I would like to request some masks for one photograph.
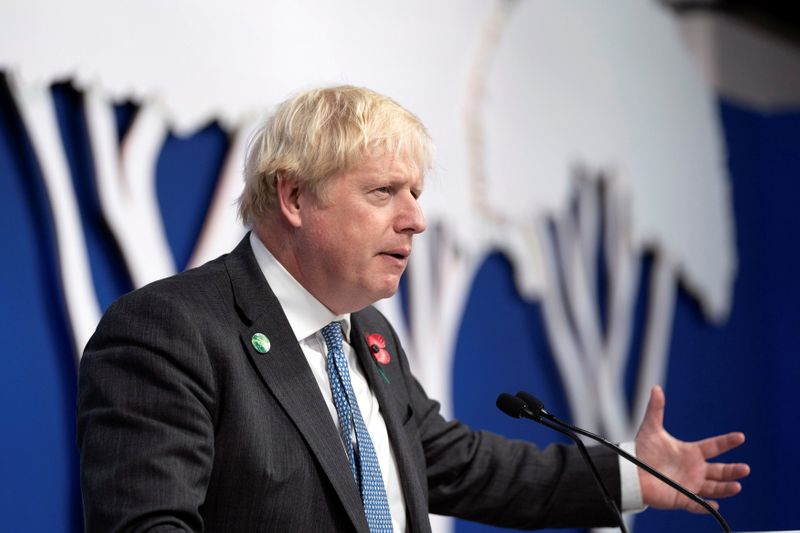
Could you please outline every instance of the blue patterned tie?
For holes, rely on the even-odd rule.
[[[340,432],[348,457],[353,475],[360,488],[361,495],[370,532],[392,532],[392,524],[387,497],[376,452],[363,419],[352,388],[348,366],[344,353],[341,326],[339,322],[333,322],[322,329],[328,352],[326,367],[330,382],[334,402],[339,419]],[[355,429],[357,449],[353,447],[351,429]]]

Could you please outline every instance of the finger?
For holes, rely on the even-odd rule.
[[[688,512],[699,514],[710,514],[706,508],[687,498],[688,502],[689,502],[685,508]],[[713,509],[718,510],[719,508],[719,503],[714,500],[705,500]]]
[[[750,466],[744,463],[711,463],[707,465],[706,476],[707,480],[720,481],[734,481],[745,477],[750,474]]]
[[[705,498],[723,498],[733,496],[741,492],[742,488],[741,484],[737,481],[730,481],[722,482],[707,480],[703,484],[698,492],[699,495]]]
[[[745,442],[745,435],[739,431],[707,438],[696,443],[705,459],[713,458],[719,455],[739,446]]]
[[[708,514],[709,512],[705,507],[691,499],[681,494],[676,502],[676,508],[684,509],[689,512],[700,514]],[[719,504],[717,501],[703,498],[700,498],[715,510],[719,509]]]

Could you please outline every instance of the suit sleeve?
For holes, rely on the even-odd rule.
[[[458,421],[447,421],[440,415],[439,404],[428,397],[421,386],[411,374],[404,354],[401,358],[408,381],[409,396],[420,436],[426,464],[430,512],[506,527],[533,529],[548,527],[591,527],[616,525],[614,515],[608,510],[591,474],[575,446],[552,445],[543,450],[527,442],[508,439],[486,431],[474,431]],[[620,502],[620,484],[618,458],[610,451],[599,448],[590,448],[590,453],[609,490],[616,501]],[[396,349],[402,353],[399,342]]]
[[[81,482],[86,532],[141,531],[201,531],[203,526],[199,510],[204,500],[213,462],[214,409],[215,386],[209,360],[188,312],[176,300],[152,291],[139,291],[125,297],[111,306],[87,346],[80,365],[77,416],[77,435],[80,452]]]
[[[423,414],[420,424],[428,476],[430,512],[447,514],[500,526],[530,529],[549,527],[591,527],[615,525],[615,518],[608,510],[594,480],[575,447],[555,444],[541,450],[528,442],[513,440],[485,431],[473,431],[459,422],[446,422],[438,416],[438,405]],[[620,487],[617,456],[603,449],[589,450],[606,484],[616,501],[620,501]]]

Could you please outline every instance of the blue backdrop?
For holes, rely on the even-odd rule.
[[[749,442],[726,459],[748,461],[754,470],[740,496],[723,504],[722,510],[735,530],[800,528],[794,484],[800,477],[800,461],[794,448],[800,437],[796,422],[794,388],[800,381],[800,281],[795,274],[800,270],[800,221],[794,212],[800,196],[800,111],[764,115],[721,100],[719,107],[729,158],[739,266],[731,316],[724,325],[710,325],[701,314],[697,303],[681,289],[675,311],[667,384],[667,428],[681,438],[692,439],[730,430],[744,430]],[[5,531],[68,532],[81,530],[74,422],[76,368],[58,271],[53,223],[42,178],[14,103],[4,83],[0,83],[0,190],[2,225],[0,244],[6,258],[0,267],[0,337],[3,349],[0,359],[0,404],[3,410],[0,446],[0,529]],[[559,439],[547,430],[505,417],[493,405],[498,392],[525,389],[537,393],[551,411],[570,417],[544,332],[538,305],[521,302],[513,284],[511,266],[501,254],[486,257],[472,288],[460,332],[453,371],[455,413],[468,424],[546,445]],[[185,265],[197,235],[228,143],[226,134],[213,123],[189,139],[169,138],[158,160],[158,193],[169,241],[179,268]],[[54,87],[60,123],[80,203],[95,285],[103,308],[132,285],[98,207],[80,94],[64,83]],[[717,531],[711,517],[649,510],[637,517],[637,532]],[[137,108],[124,104],[116,109],[119,132],[124,132]],[[481,526],[459,522],[458,532],[492,530]],[[504,338],[503,349],[496,349],[496,336]]]

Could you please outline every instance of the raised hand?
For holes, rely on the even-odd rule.
[[[742,463],[713,463],[708,461],[744,443],[744,433],[734,432],[716,436],[693,442],[685,442],[677,439],[666,431],[663,424],[665,404],[664,392],[658,385],[652,389],[646,412],[636,438],[636,453],[639,458],[693,492],[704,498],[710,498],[709,503],[716,509],[719,505],[714,499],[732,496],[742,491],[738,480],[748,475],[750,471],[749,465]],[[644,503],[655,508],[668,509],[685,509],[692,512],[706,512],[705,509],[644,471],[638,470]]]

